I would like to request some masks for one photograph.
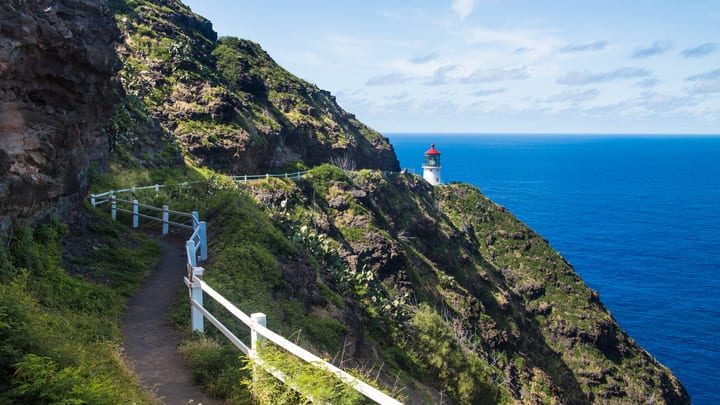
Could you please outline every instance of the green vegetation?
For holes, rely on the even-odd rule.
[[[408,401],[436,403],[449,397],[454,403],[562,402],[583,403],[595,400],[643,402],[658,390],[670,391],[668,374],[619,329],[597,298],[546,241],[468,184],[431,187],[417,176],[371,171],[348,172],[324,162],[336,160],[339,166],[390,167],[388,141],[341,109],[331,95],[281,69],[256,43],[235,38],[216,38],[209,25],[176,1],[111,0],[124,41],[117,47],[125,66],[119,76],[125,90],[106,129],[114,147],[107,174],[91,173],[91,189],[97,191],[160,183],[179,186],[134,193],[141,201],[187,211],[198,209],[210,228],[210,260],[204,264],[206,281],[247,313],[265,312],[270,327],[324,357],[355,368],[382,386],[412,387]],[[135,237],[120,241],[123,229],[103,221],[89,232],[97,237],[89,250],[62,256],[59,249],[65,230],[57,222],[31,230],[18,227],[0,249],[0,357],[0,402],[143,402],[143,397],[117,354],[117,320],[124,302],[152,263],[137,260],[154,256],[152,243]],[[192,366],[194,378],[212,395],[243,405],[251,389],[261,402],[294,403],[308,400],[270,377],[250,378],[251,365],[211,326],[203,336],[188,332],[187,300],[182,300],[172,317],[187,335],[180,351]],[[362,402],[348,388],[312,367],[289,360],[282,352],[268,348],[263,354],[266,361],[282,369],[314,397],[341,403]],[[302,180],[265,179],[240,186],[210,169],[232,173],[304,170],[316,165]],[[208,307],[244,341],[248,330],[211,302]]]
[[[282,372],[286,377],[285,384],[280,383],[275,377],[265,372],[257,373],[254,378],[245,382],[251,389],[259,403],[266,404],[296,404],[325,403],[349,405],[362,404],[371,404],[375,402],[369,400],[331,373],[323,370],[312,364],[307,363],[267,343],[260,353],[260,357],[264,364]],[[253,368],[250,363],[247,368]]]
[[[412,322],[414,333],[408,348],[414,361],[414,365],[431,380],[442,381],[442,389],[452,397],[457,398],[461,403],[484,404],[493,404],[499,401],[497,389],[490,381],[488,377],[488,366],[478,355],[462,348],[456,338],[455,334],[450,325],[444,322],[441,316],[427,305],[421,305],[413,317]]]
[[[61,245],[67,237],[68,227],[53,219],[33,229],[16,227],[8,239],[1,242],[0,257],[2,268],[0,276],[0,397],[0,403],[109,403],[142,402],[148,399],[131,374],[118,351],[119,337],[118,319],[124,310],[125,301],[153,266],[159,254],[158,248],[146,238],[133,236],[120,240],[124,231],[115,224],[97,217],[93,226],[93,248],[85,254],[74,252],[75,263],[67,263],[74,268],[82,261],[81,274],[69,274],[64,268]]]
[[[322,284],[310,262],[296,269],[287,268],[288,263],[303,261],[305,244],[285,236],[258,206],[252,196],[225,177],[205,169],[179,168],[172,169],[135,169],[93,176],[93,189],[115,189],[128,186],[129,181],[138,184],[152,184],[154,179],[169,185],[187,179],[196,182],[185,187],[168,187],[155,190],[136,191],[135,197],[156,205],[167,204],[174,208],[189,211],[199,207],[201,217],[208,222],[210,244],[210,261],[204,264],[206,281],[246,313],[261,312],[267,314],[269,327],[285,336],[293,336],[301,345],[327,357],[340,353],[348,329],[343,323],[329,316],[333,312],[327,305],[343,305],[342,299],[326,286],[324,293],[317,287]],[[238,382],[243,375],[241,353],[229,345],[224,337],[211,326],[204,336],[188,335],[180,351],[192,366],[194,379],[210,394],[227,400],[231,403],[242,403],[249,395],[247,386],[239,386]],[[206,302],[212,312],[242,338],[247,341],[247,329],[213,302]],[[271,178],[255,183],[260,187],[270,190],[295,188],[291,181]],[[180,327],[187,331],[187,308],[183,302],[172,317],[179,320]],[[295,271],[303,271],[310,284],[290,287]],[[308,293],[332,297],[323,305],[313,305],[308,302]],[[300,296],[287,293],[301,287]],[[311,243],[321,247],[323,242],[313,239]],[[322,381],[316,381],[312,386],[320,386]],[[330,247],[326,246],[326,253],[331,254]],[[325,260],[321,255],[313,260]]]
[[[250,379],[252,374],[245,368],[246,360],[238,349],[230,344],[224,337],[220,340],[200,335],[193,335],[183,341],[179,349],[180,353],[190,366],[192,371],[193,381],[203,387],[204,391],[212,397],[225,399],[229,404],[251,404],[251,396],[246,385],[241,383]]]
[[[348,175],[333,165],[323,165],[312,169],[297,186],[283,185],[281,205],[267,206],[266,211],[275,221],[278,227],[300,248],[307,252],[331,277],[328,281],[339,293],[362,305],[365,326],[371,335],[366,337],[381,347],[391,375],[403,374],[403,378],[416,379],[441,386],[445,395],[464,403],[494,403],[504,397],[490,377],[491,371],[485,360],[468,349],[464,349],[455,332],[441,317],[428,315],[429,307],[424,304],[419,309],[409,303],[409,294],[382,280],[371,261],[353,268],[345,260],[342,250],[377,248],[370,243],[368,235],[375,235],[372,243],[394,244],[394,238],[388,233],[387,218],[394,218],[395,204],[407,209],[408,220],[418,217],[416,201],[408,200],[411,194],[396,190],[391,184],[396,179],[390,179],[377,172],[367,171]],[[368,188],[376,188],[382,195],[382,206],[374,206],[358,196],[366,195]],[[339,233],[321,232],[316,223],[325,215],[333,220]],[[251,186],[254,191],[267,190],[265,181]],[[322,282],[324,295],[331,297],[333,292]],[[462,290],[456,282],[446,281],[447,285]],[[431,203],[423,201],[421,207],[432,207]],[[432,361],[438,359],[433,353],[439,353],[443,361]],[[437,304],[432,295],[426,298]],[[441,273],[448,281],[454,279]],[[313,204],[302,203],[309,199]],[[337,300],[331,300],[339,308]],[[434,278],[430,283],[437,284]]]
[[[320,195],[324,195],[329,191],[332,181],[341,182],[346,182],[349,180],[346,174],[342,170],[335,166],[330,164],[323,164],[310,170],[309,178],[313,186],[318,192]]]
[[[150,116],[143,103],[136,96],[128,95],[118,104],[116,104],[114,114],[108,123],[106,129],[110,136],[110,147],[111,151],[132,149],[137,143],[141,141],[138,136],[141,128],[150,123]]]

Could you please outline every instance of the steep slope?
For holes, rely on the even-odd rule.
[[[218,41],[210,23],[175,0],[151,1],[131,0],[126,2],[116,1],[115,8],[123,40],[118,49],[125,66],[120,75],[127,95],[126,105],[136,105],[128,115],[139,115],[135,121],[154,120],[170,138],[170,144],[177,140],[183,152],[197,164],[232,174],[249,174],[272,172],[289,167],[313,166],[330,160],[343,161],[350,167],[398,170],[399,164],[387,139],[358,121],[339,107],[332,95],[294,76],[279,66],[255,43],[234,38],[222,38]],[[130,132],[123,130],[116,136],[118,141],[130,144],[137,155],[155,154],[159,149],[142,145],[155,143],[154,136],[142,135],[143,130]]]
[[[503,208],[486,199],[475,187],[463,184],[432,187],[415,175],[386,175],[366,170],[347,174],[328,165],[313,169],[306,181],[272,186],[260,184],[250,186],[257,199],[284,232],[322,262],[319,278],[338,293],[360,304],[362,326],[346,324],[354,341],[349,356],[364,361],[385,361],[391,376],[401,370],[408,378],[408,389],[412,390],[412,379],[430,385],[462,403],[490,403],[510,399],[532,403],[559,401],[563,403],[616,402],[642,403],[646,402],[689,403],[688,394],[677,379],[623,332],[599,300],[598,294],[588,288],[567,262],[540,237]],[[329,313],[342,313],[340,305]]]

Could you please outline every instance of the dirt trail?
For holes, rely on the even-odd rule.
[[[200,388],[192,384],[191,375],[188,367],[177,351],[181,338],[180,334],[176,329],[165,317],[166,311],[175,299],[180,288],[184,289],[183,276],[185,274],[184,239],[176,236],[156,237],[161,247],[161,258],[158,266],[128,303],[128,308],[123,320],[123,341],[126,354],[143,384],[163,402],[169,405],[184,404],[222,404],[222,402],[212,400],[203,393]]]

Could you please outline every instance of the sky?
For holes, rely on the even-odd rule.
[[[562,133],[637,134],[720,134],[720,0],[385,0],[345,1],[233,0],[183,0],[195,12],[209,19],[220,36],[235,36],[258,42],[277,63],[296,75],[334,94],[342,107],[376,130],[386,133]]]

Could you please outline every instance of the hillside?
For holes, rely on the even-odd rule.
[[[34,402],[50,389],[53,400],[114,401],[124,396],[146,401],[116,352],[118,318],[125,300],[152,265],[158,253],[149,240],[122,237],[122,228],[106,222],[104,214],[79,203],[89,188],[96,191],[146,184],[201,181],[193,187],[142,196],[178,209],[197,209],[208,222],[211,244],[205,279],[246,312],[265,311],[270,325],[344,367],[353,368],[413,403],[690,403],[682,383],[631,339],[568,263],[546,241],[474,187],[463,183],[432,187],[418,176],[401,173],[390,141],[342,109],[331,94],[286,72],[258,44],[238,38],[218,38],[210,23],[175,0],[117,0],[96,4],[75,0],[30,3],[12,0],[0,6],[0,71],[3,75],[0,151],[1,229],[10,231],[0,241],[0,279],[13,289],[4,289],[0,304],[1,367],[0,400]],[[197,379],[213,395],[244,404],[249,394],[238,380],[247,377],[238,356],[214,331],[201,338],[188,333],[183,352],[203,351],[212,361],[187,356]],[[311,168],[299,181],[272,179],[237,185],[222,174],[251,174],[297,170]],[[187,333],[186,302],[172,316]],[[42,333],[51,335],[49,349],[39,344]],[[88,371],[97,363],[105,365],[97,377]],[[119,266],[135,266],[134,274],[122,274]],[[66,345],[62,333],[79,335]],[[78,333],[88,324],[97,335]],[[52,282],[65,287],[50,294]],[[69,206],[81,214],[68,217]],[[49,333],[46,324],[61,325]]]
[[[354,357],[383,360],[392,372],[399,369],[465,403],[491,403],[502,398],[533,403],[559,400],[566,403],[666,401],[671,404],[688,401],[680,382],[623,332],[599,300],[598,294],[587,287],[570,265],[540,237],[503,208],[489,201],[474,187],[462,184],[433,187],[413,175],[386,175],[366,170],[347,174],[325,165],[312,171],[306,183],[276,185],[271,193],[265,183],[250,187],[264,209],[293,240],[300,240],[323,263],[319,276],[332,289],[360,304],[359,312],[349,317],[342,305],[329,310],[343,320],[355,342]],[[362,326],[349,322],[354,316],[364,319]]]
[[[235,38],[218,38],[208,21],[192,13],[177,1],[129,1],[115,6],[122,37],[118,52],[124,64],[120,77],[125,90],[124,110],[120,110],[116,118],[121,125],[112,131],[115,142],[128,144],[136,154],[157,143],[151,134],[144,134],[139,124],[150,119],[158,123],[164,134],[172,136],[172,141],[196,164],[231,174],[278,172],[282,168],[297,165],[313,166],[330,160],[343,161],[350,167],[398,170],[399,164],[387,139],[357,120],[338,105],[332,95],[296,77],[276,64],[258,44]]]

